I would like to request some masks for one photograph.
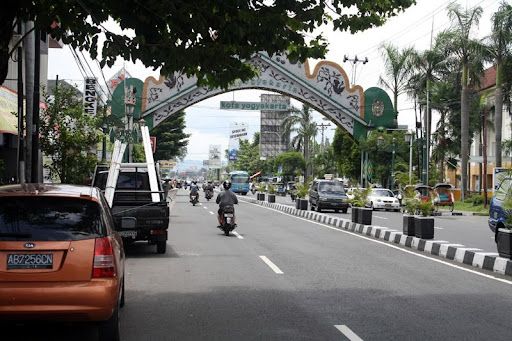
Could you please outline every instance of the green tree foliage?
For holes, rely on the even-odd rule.
[[[235,79],[249,79],[257,74],[257,70],[242,62],[257,52],[265,51],[271,54],[288,51],[292,59],[321,58],[327,51],[327,44],[321,35],[312,38],[311,32],[321,25],[331,23],[334,30],[355,32],[382,25],[386,20],[414,4],[415,0],[367,0],[354,2],[344,0],[322,1],[283,1],[219,0],[198,2],[181,0],[88,0],[74,1],[52,0],[5,0],[0,14],[0,85],[7,75],[7,64],[10,54],[8,45],[13,33],[13,24],[16,18],[26,21],[33,20],[36,26],[75,48],[89,51],[93,59],[100,56],[102,65],[113,66],[119,56],[126,60],[139,60],[146,66],[155,69],[161,67],[163,75],[178,71],[197,75],[199,79],[214,84],[226,86]],[[129,30],[118,34],[106,29],[105,23],[110,18],[118,22],[122,29]],[[102,32],[106,37],[101,49],[99,38]]]
[[[260,160],[259,147],[259,134],[258,132],[254,134],[252,143],[246,140],[240,140],[240,147],[237,153],[238,160],[233,164],[231,168],[235,170],[245,170],[251,175],[261,171],[263,175],[271,173],[274,167],[273,159]]]
[[[368,153],[369,157],[369,161],[373,164],[374,170],[373,183],[379,183],[385,187],[390,187],[390,180],[392,168],[391,162],[393,146],[393,140],[394,138],[395,150],[395,172],[407,170],[407,166],[409,158],[409,143],[405,142],[405,131],[394,131],[390,133],[374,131],[366,141],[360,141],[360,148]],[[383,140],[382,146],[378,146],[378,140],[381,136]]]
[[[316,123],[313,119],[313,110],[305,104],[301,110],[293,107],[291,109],[287,114],[283,121],[284,135],[289,135],[292,131],[297,134],[292,138],[291,143],[292,145],[297,151],[302,150],[306,164],[306,173],[305,171],[306,178],[309,178],[311,172],[310,169],[310,154],[311,150],[310,145],[312,139],[316,136],[318,129]]]
[[[181,111],[172,115],[165,120],[152,130],[151,130],[150,135],[156,137],[156,146],[154,156],[154,160],[168,160],[176,158],[183,158],[186,154],[186,148],[190,134],[184,134],[185,125],[185,112]]]
[[[101,135],[97,129],[100,119],[84,114],[81,102],[74,96],[73,89],[61,86],[57,86],[54,90],[54,95],[53,99],[43,90],[43,96],[47,105],[39,119],[40,147],[42,152],[51,159],[51,163],[45,166],[49,171],[50,177],[58,177],[62,183],[77,184],[83,184],[90,176],[94,169],[97,160],[96,155],[89,155],[87,151],[92,150],[98,143]]]
[[[334,151],[332,146],[330,146],[325,148],[325,150],[314,157],[311,163],[312,165],[313,174],[320,178],[323,178],[324,174],[334,174],[338,173],[338,171]]]
[[[292,179],[300,174],[304,174],[305,166],[306,166],[305,161],[303,155],[299,152],[287,152],[289,153],[284,153],[277,156],[274,160],[274,172],[277,172],[278,168],[282,166],[282,172],[283,173],[279,174],[285,178],[290,178]]]
[[[332,144],[334,158],[337,168],[339,174],[352,180],[360,178],[361,168],[361,151],[358,144],[354,140],[352,136],[345,130],[337,127]]]
[[[407,48],[400,50],[391,44],[383,44],[380,48],[383,56],[385,68],[384,67],[385,77],[379,76],[379,83],[393,92],[393,105],[396,116],[398,112],[398,96],[406,91],[409,77],[411,73],[411,59],[413,52],[413,48]]]

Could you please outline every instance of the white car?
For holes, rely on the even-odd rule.
[[[358,191],[362,191],[366,189],[364,188],[358,188],[353,187],[346,189],[346,194],[349,199],[354,199],[355,193],[353,192]]]
[[[370,194],[367,199],[366,207],[371,207],[369,208],[376,209],[393,210],[399,212],[401,208],[400,205],[399,200],[396,198],[391,190],[382,188],[375,188],[371,190]]]

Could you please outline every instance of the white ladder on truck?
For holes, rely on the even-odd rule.
[[[126,148],[126,144],[122,143],[118,140],[115,140],[111,163],[108,174],[105,192],[105,196],[110,207],[112,207],[115,189],[123,156]],[[151,193],[152,202],[160,202],[160,197],[158,183],[151,145],[148,126],[141,127],[143,144],[146,160]]]
[[[113,153],[106,184],[105,193],[105,197],[110,207],[112,207],[113,198],[116,185],[119,174],[120,165],[122,160],[123,155],[126,148],[126,144],[122,143],[118,140],[115,140]]]

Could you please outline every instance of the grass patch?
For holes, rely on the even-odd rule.
[[[463,211],[480,213],[483,215],[488,215],[489,213],[489,205],[488,203],[487,208],[484,208],[483,204],[475,205],[472,203],[465,203],[460,201],[456,201],[455,203],[454,210],[457,211]]]

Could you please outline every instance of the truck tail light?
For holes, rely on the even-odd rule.
[[[112,246],[109,237],[105,237],[103,238],[96,238],[95,243],[94,257],[92,277],[94,278],[111,277],[116,277],[116,267],[113,252]]]

